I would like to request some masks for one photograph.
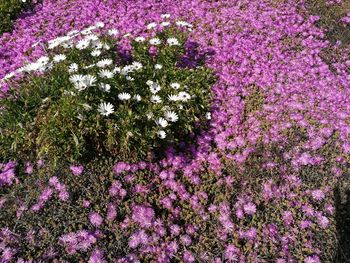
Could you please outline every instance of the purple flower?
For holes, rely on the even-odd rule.
[[[185,263],[191,263],[195,262],[195,259],[192,253],[186,250],[184,253],[183,259]]]
[[[104,255],[103,251],[97,248],[98,249],[96,249],[92,252],[88,261],[88,263],[102,263],[107,262],[104,257]]]
[[[74,165],[70,166],[70,169],[73,174],[74,175],[78,176],[81,175],[84,169],[84,167],[80,165],[81,166],[72,166]]]
[[[132,210],[132,218],[135,222],[139,223],[141,227],[149,228],[152,226],[152,222],[154,221],[155,214],[153,209],[149,207],[141,205],[135,205]]]
[[[97,227],[99,227],[103,222],[103,218],[96,212],[91,212],[89,216],[89,220],[91,224]]]
[[[311,192],[313,198],[317,201],[322,201],[320,200],[324,199],[325,195],[323,191],[319,189],[315,190],[313,190],[312,193]]]
[[[254,203],[250,202],[246,204],[244,204],[243,208],[245,213],[249,215],[254,215],[256,212],[256,205]]]

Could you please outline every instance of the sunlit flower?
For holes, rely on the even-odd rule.
[[[178,95],[179,100],[183,101],[187,101],[191,98],[190,94],[189,94],[186,92],[180,92]]]
[[[88,39],[83,39],[81,40],[77,43],[76,48],[80,50],[85,49],[89,46],[90,42]]]
[[[98,28],[102,28],[106,25],[102,22],[98,22],[94,24],[96,25],[95,26]]]
[[[108,78],[113,78],[114,74],[112,71],[106,70],[102,70],[98,73],[101,78],[106,78],[110,79]]]
[[[176,83],[171,83],[170,86],[171,88],[175,89],[175,90],[180,88],[180,84],[175,82]]]
[[[170,22],[161,22],[160,25],[164,27],[171,25],[170,24]]]
[[[163,66],[161,64],[157,64],[153,67],[158,70],[161,69],[162,69]]]
[[[129,100],[131,97],[132,96],[128,93],[120,93],[119,95],[118,93],[118,98],[123,101]]]
[[[211,113],[209,112],[207,112],[206,115],[205,115],[207,120],[210,120],[211,118]]]
[[[157,132],[157,136],[161,139],[162,139],[166,138],[166,132],[163,130],[161,130]]]
[[[167,120],[161,117],[159,118],[155,121],[157,125],[162,126],[160,127],[164,128],[168,126],[168,124]]]
[[[53,58],[53,61],[58,62],[62,61],[66,59],[66,56],[63,54],[59,54],[57,56],[56,54]]]
[[[93,57],[97,57],[101,55],[101,51],[97,49],[96,49],[92,51],[91,54]]]
[[[97,68],[98,67],[103,68],[112,64],[113,62],[113,60],[111,59],[104,59],[99,61],[96,63]]]
[[[68,68],[68,72],[71,73],[76,72],[78,69],[78,64],[76,63],[72,63]]]
[[[157,95],[153,95],[153,97],[152,95],[150,99],[152,103],[161,103],[162,102],[161,98]]]
[[[152,45],[157,45],[161,44],[161,40],[158,38],[154,38],[150,39],[149,43]]]
[[[140,102],[142,98],[141,97],[139,94],[137,94],[133,96],[133,99],[139,102],[139,100]]]
[[[135,41],[141,43],[139,42],[144,42],[145,40],[145,38],[141,36],[138,37],[137,38],[136,36]]]
[[[168,38],[167,41],[168,45],[172,46],[175,45],[179,45],[180,44],[178,40],[175,38]]]
[[[100,87],[102,91],[106,92],[110,92],[110,90],[111,86],[109,84],[101,83],[100,82],[99,87]]]
[[[166,111],[164,117],[165,115],[165,119],[171,122],[176,122],[178,119],[178,115],[173,111]]]
[[[154,94],[155,94],[161,90],[160,84],[159,86],[157,83],[152,83],[149,88],[150,88],[151,93]]]
[[[99,104],[98,111],[101,115],[106,116],[107,116],[113,113],[114,111],[114,106],[110,103],[102,102],[104,103]]]
[[[169,96],[168,94],[168,99],[171,101],[178,101],[179,99],[177,95],[171,94]]]
[[[148,24],[146,28],[148,29],[152,29],[156,27],[158,25],[154,22],[153,22],[149,24]]]

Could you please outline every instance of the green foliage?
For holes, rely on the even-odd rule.
[[[187,37],[185,33],[174,29],[169,29],[156,36],[163,42],[157,48],[156,56],[149,52],[151,46],[148,41],[132,41],[131,59],[125,59],[125,54],[116,55],[113,39],[104,37],[91,40],[87,48],[72,47],[72,39],[55,48],[55,54],[64,54],[65,58],[56,63],[54,54],[27,65],[20,70],[25,73],[19,82],[11,82],[11,91],[1,103],[2,108],[0,122],[2,129],[0,133],[0,154],[7,159],[23,156],[46,157],[55,162],[63,156],[66,160],[75,161],[98,155],[111,156],[117,155],[125,159],[146,157],[154,150],[158,150],[182,140],[195,131],[199,124],[205,122],[205,115],[209,110],[211,96],[210,87],[215,81],[213,73],[203,66],[203,60],[198,61],[196,67],[179,66],[181,59],[186,53],[185,44]],[[114,106],[113,110],[103,115],[99,110],[103,102]],[[83,85],[73,78],[91,76],[93,84]],[[166,40],[171,37],[177,37],[180,45],[169,45]],[[166,120],[168,112],[175,114],[175,120]],[[157,103],[151,100],[153,95],[157,95],[161,101]],[[173,101],[168,98],[170,94],[176,95],[178,99]],[[100,75],[104,69],[111,77]],[[106,91],[101,85],[109,85],[110,90]],[[78,69],[72,70],[72,63],[76,63]],[[101,53],[98,57],[91,54],[97,51]],[[104,58],[108,65],[100,65]],[[180,99],[180,94],[185,94],[186,99]],[[155,69],[155,65],[162,65],[160,69]],[[160,89],[152,92],[151,88]]]
[[[32,6],[32,1],[28,0],[24,2],[20,0],[0,0],[0,34],[10,31],[15,20],[22,12]]]

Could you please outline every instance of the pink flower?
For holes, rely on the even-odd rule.
[[[103,220],[103,218],[96,212],[92,212],[91,214],[90,212],[89,219],[91,224],[97,227],[98,227],[102,224]]]
[[[246,204],[243,207],[245,213],[249,215],[254,215],[256,212],[256,205],[254,203],[250,202]]]
[[[81,166],[72,166],[74,165],[70,166],[70,169],[73,174],[77,176],[82,174],[82,173],[84,169],[84,167],[80,165]]]
[[[323,191],[319,189],[312,191],[312,193],[311,193],[313,198],[317,201],[322,201],[320,200],[324,199],[325,195]]]

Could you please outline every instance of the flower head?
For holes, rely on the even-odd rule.
[[[107,116],[113,113],[114,111],[114,106],[110,103],[109,103],[104,102],[100,104],[98,108],[98,111],[101,115],[106,116]]]

